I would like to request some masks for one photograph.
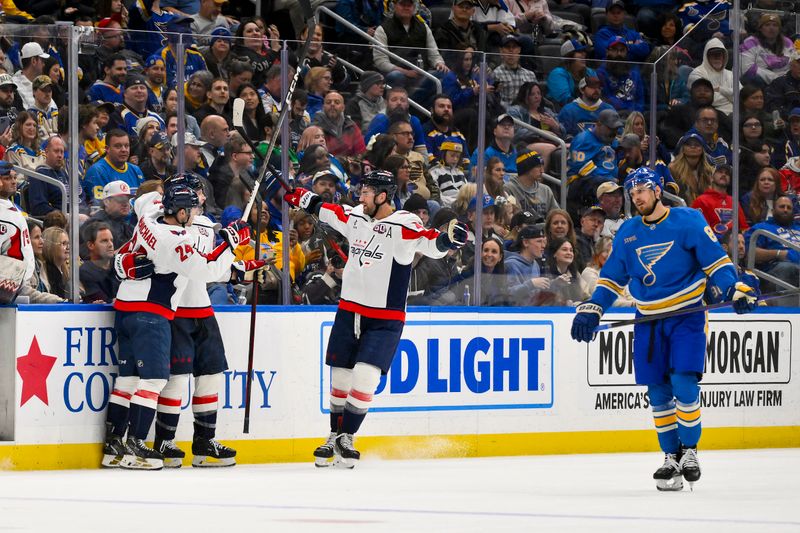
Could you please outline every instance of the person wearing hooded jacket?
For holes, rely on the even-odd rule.
[[[709,40],[705,46],[701,65],[692,70],[687,82],[691,86],[696,79],[701,78],[710,81],[714,89],[713,107],[722,113],[729,115],[733,113],[733,75],[731,71],[724,69],[728,61],[728,53],[722,41],[716,37]],[[742,88],[740,83],[738,88]]]

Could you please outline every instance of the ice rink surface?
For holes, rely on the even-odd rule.
[[[102,470],[31,472],[0,471],[0,532],[200,532],[231,533],[243,531],[298,532],[517,532],[534,531],[649,532],[800,532],[800,449],[776,450],[700,451],[703,478],[696,484],[694,492],[658,493],[650,476],[664,459],[657,453],[547,456],[405,461],[364,460],[355,470],[317,469],[311,464],[282,464],[213,469],[186,468],[153,472]]]

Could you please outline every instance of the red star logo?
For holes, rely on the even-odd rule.
[[[47,379],[58,357],[49,356],[42,354],[36,337],[34,336],[27,354],[17,358],[17,370],[22,379],[22,389],[20,406],[22,406],[30,399],[35,396],[39,397],[43,401],[45,405],[49,405],[48,401],[47,386]]]

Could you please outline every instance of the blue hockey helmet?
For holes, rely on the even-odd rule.
[[[655,171],[646,166],[642,166],[629,174],[624,183],[625,191],[629,194],[634,187],[644,187],[649,188],[655,191],[661,189],[660,180]]]
[[[196,192],[187,186],[179,184],[168,188],[165,192],[162,199],[162,203],[165,215],[175,215],[179,210],[184,209],[190,210],[195,207],[199,206],[199,198]]]

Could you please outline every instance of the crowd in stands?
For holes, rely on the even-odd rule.
[[[350,24],[324,17],[313,33],[305,62],[297,62],[297,45],[309,32],[295,2],[274,2],[270,13],[246,15],[249,3],[220,0],[113,0],[49,2],[2,0],[5,22],[20,24],[0,38],[0,159],[63,183],[68,195],[77,173],[78,190],[80,287],[83,302],[111,302],[118,284],[110,269],[114,252],[131,237],[136,223],[131,204],[137,195],[154,190],[180,165],[202,177],[205,214],[222,224],[242,217],[282,106],[287,105],[289,138],[280,140],[270,159],[277,168],[288,155],[290,180],[321,195],[325,201],[356,205],[361,175],[376,168],[393,172],[399,184],[394,206],[418,214],[426,227],[443,228],[455,217],[470,225],[472,243],[442,259],[415,258],[409,300],[411,305],[572,305],[590,296],[617,229],[632,213],[625,206],[623,184],[628,173],[649,162],[652,151],[668,204],[699,208],[725,247],[740,247],[730,230],[735,216],[742,232],[764,229],[800,246],[800,39],[792,6],[778,0],[746,0],[742,27],[733,28],[728,0],[341,0],[326,4]],[[254,227],[260,219],[261,233],[237,251],[237,259],[252,259],[258,252],[273,263],[260,277],[259,303],[281,303],[285,284],[290,284],[291,303],[334,304],[338,299],[348,242],[309,215],[292,211],[285,246],[280,187],[272,180],[258,192],[263,198],[246,217]],[[68,296],[70,247],[61,188],[18,172],[16,202],[26,212],[37,261],[33,302],[61,301]],[[756,244],[756,266],[793,285],[800,285],[800,253],[775,240],[760,236]],[[242,303],[252,296],[249,287],[224,279],[208,286],[214,305]],[[68,65],[67,41],[57,39],[56,21],[83,27],[78,65]],[[69,108],[78,104],[78,168],[70,169]],[[739,128],[739,206],[732,205],[733,128]],[[282,68],[302,71],[290,102],[282,100]],[[731,67],[732,32],[741,32],[741,78],[735,81]],[[232,107],[236,97],[245,102],[244,139],[232,126]],[[67,73],[79,69],[79,94],[70,94]],[[651,100],[657,105],[656,138],[650,136]],[[734,91],[740,94],[740,121],[733,125]],[[553,135],[567,143],[567,168],[562,168],[560,146]],[[567,198],[560,199],[562,170],[570,183]],[[477,265],[481,279],[480,302],[474,297]],[[289,40],[289,65],[281,65],[281,51]],[[184,58],[176,60],[178,35],[184,45]],[[483,86],[479,68],[485,56],[488,68]],[[478,140],[485,132],[485,152],[478,154]],[[656,61],[657,85],[652,86],[650,74]],[[184,87],[176,87],[179,68],[183,70]],[[280,273],[287,258],[289,279]],[[181,94],[185,112],[177,113]],[[178,117],[185,119],[179,138]]]

